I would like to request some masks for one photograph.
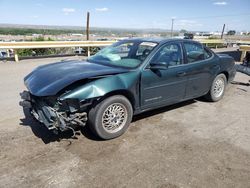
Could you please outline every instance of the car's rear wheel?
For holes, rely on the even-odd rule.
[[[205,97],[210,101],[215,102],[220,101],[218,100],[222,99],[223,95],[224,95],[227,83],[227,79],[225,75],[224,74],[220,74],[216,76],[215,79],[214,79],[209,92],[208,93]]]
[[[128,99],[125,97],[121,95],[116,95],[108,98],[107,98],[99,103],[89,111],[89,120],[88,122],[91,129],[96,135],[103,139],[110,139],[115,138],[123,134],[127,129],[132,119],[133,111],[132,107]]]

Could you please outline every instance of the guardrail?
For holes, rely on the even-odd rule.
[[[90,55],[90,51],[89,48],[91,47],[95,47],[108,46],[114,43],[116,41],[42,41],[36,42],[38,41],[34,41],[32,42],[0,42],[0,49],[13,49],[14,51],[14,57],[16,62],[20,61],[19,60],[18,55],[16,52],[17,49],[25,49],[44,48],[54,48],[73,47],[88,47],[88,56]]]
[[[117,41],[33,41],[31,42],[0,42],[0,49],[13,49],[14,51],[14,57],[16,62],[20,61],[19,60],[18,55],[16,52],[17,49],[25,49],[44,48],[54,48],[73,47],[87,47],[88,49],[88,56],[90,55],[90,51],[89,48],[92,47],[96,47],[107,46],[112,44]],[[220,39],[196,39],[196,41],[198,41],[206,45],[211,44],[227,44],[228,42],[224,40]],[[245,45],[246,44],[250,44],[250,41],[243,41]],[[237,41],[237,45],[238,44],[242,43],[242,41]],[[214,46],[217,47],[217,46],[218,45]]]
[[[226,43],[226,41],[222,39],[193,39],[196,41],[200,42],[204,44],[222,44]]]
[[[241,55],[240,61],[242,62],[244,58],[245,57],[247,52],[250,52],[250,45],[240,45],[239,50],[240,51],[242,52]]]
[[[33,42],[0,42],[0,49],[23,49],[42,48],[51,48],[70,47],[90,47],[105,46],[109,45],[115,42],[116,41],[38,41],[40,42],[35,41]]]

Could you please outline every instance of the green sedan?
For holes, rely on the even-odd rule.
[[[223,97],[227,83],[233,80],[236,72],[234,59],[228,55],[216,54],[206,47],[195,41],[179,39],[128,39],[115,43],[109,47],[103,49],[93,56],[84,61],[71,61],[55,63],[38,67],[23,79],[28,91],[24,91],[21,95],[22,100],[20,104],[26,111],[28,110],[37,120],[43,124],[50,130],[57,132],[68,130],[75,132],[75,127],[88,125],[95,134],[103,139],[111,139],[122,135],[128,128],[133,116],[140,113],[194,98],[204,96],[210,101],[219,101]]]

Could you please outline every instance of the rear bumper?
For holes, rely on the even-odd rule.
[[[66,112],[60,111],[57,110],[46,104],[45,102],[34,97],[27,91],[23,91],[20,95],[22,100],[19,104],[24,108],[28,109],[28,110],[33,117],[41,123],[45,125],[49,130],[58,130],[63,131],[74,128],[78,125],[83,126],[86,124],[87,118],[87,113],[85,112],[76,112],[72,114],[67,114]]]

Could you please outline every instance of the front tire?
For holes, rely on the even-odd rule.
[[[90,128],[92,131],[94,133],[98,136],[103,139],[110,139],[115,138],[123,134],[127,129],[132,119],[133,114],[133,110],[131,104],[127,98],[121,95],[116,95],[108,98],[107,98],[99,103],[89,111],[89,121],[88,121]]]
[[[227,79],[225,75],[224,74],[220,74],[216,76],[211,86],[210,90],[206,96],[205,95],[206,99],[207,99],[212,102],[216,102],[222,99],[224,95],[227,83]]]

